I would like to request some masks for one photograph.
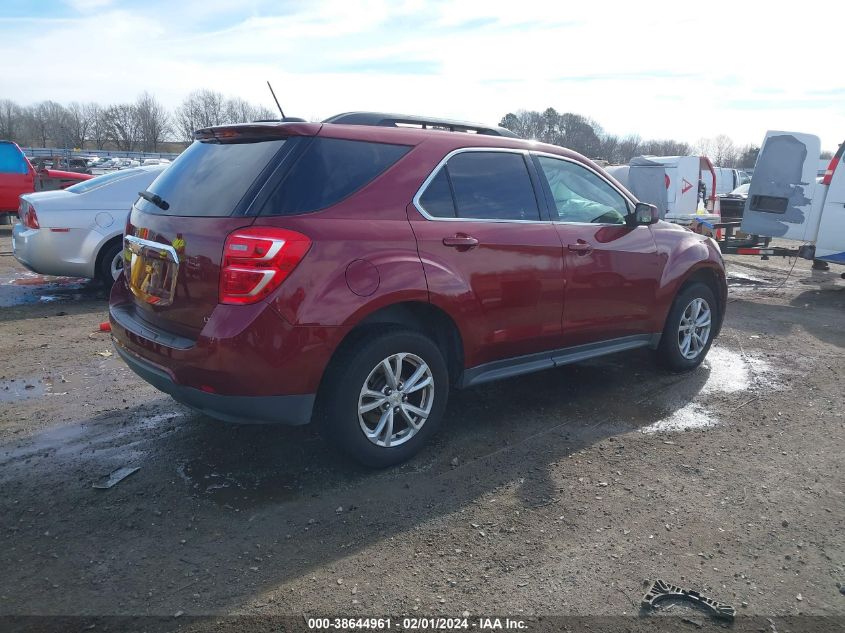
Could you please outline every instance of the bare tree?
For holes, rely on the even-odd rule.
[[[272,111],[263,106],[255,106],[239,97],[227,99],[225,105],[225,117],[227,123],[239,123],[250,122],[258,120],[265,120],[279,118]]]
[[[698,155],[703,156],[712,157],[715,153],[715,141],[711,138],[702,137],[695,143],[694,150]]]
[[[624,136],[619,144],[619,153],[620,163],[627,163],[634,157],[642,154],[641,149],[642,141],[640,136],[635,134]]]
[[[69,135],[72,142],[72,146],[77,148],[84,149],[85,141],[88,140],[88,135],[91,125],[91,121],[87,114],[85,106],[77,102],[71,102],[66,109]]]
[[[156,152],[169,133],[171,128],[170,117],[163,105],[147,92],[144,92],[138,99],[135,105],[135,114],[139,128],[139,134],[141,150],[148,152]]]
[[[610,164],[618,164],[620,161],[619,151],[620,145],[620,141],[617,135],[605,134],[600,136],[601,143],[599,155],[598,157],[608,161]]]
[[[107,109],[96,103],[89,103],[84,105],[83,110],[85,116],[89,124],[89,129],[88,138],[94,145],[95,149],[102,150],[108,138],[108,123],[106,119],[106,113]]]
[[[141,137],[141,126],[135,104],[126,103],[109,106],[104,113],[107,139],[114,144],[119,150],[128,151],[134,151],[140,143]]]
[[[726,135],[720,134],[714,139],[714,155],[712,158],[717,166],[734,167],[738,158],[738,151],[732,139]]]
[[[209,90],[199,90],[190,93],[176,111],[176,121],[181,138],[186,142],[192,142],[194,130],[228,123],[225,98],[222,94]]]
[[[8,99],[0,100],[0,139],[22,142],[24,140],[25,126],[23,109],[16,103]]]

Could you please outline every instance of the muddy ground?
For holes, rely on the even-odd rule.
[[[747,258],[728,258],[731,288],[726,325],[706,364],[687,376],[657,370],[648,351],[631,352],[453,394],[441,436],[410,463],[388,471],[365,471],[335,456],[313,430],[224,425],[192,412],[142,382],[113,354],[109,337],[96,329],[108,317],[104,292],[84,281],[41,277],[25,272],[11,255],[9,227],[0,227],[0,615],[165,616],[155,626],[243,630],[269,616],[329,616],[422,615],[508,615],[534,623],[546,616],[586,616],[577,626],[597,626],[593,616],[634,616],[634,627],[664,616],[639,613],[639,603],[647,584],[657,578],[700,591],[775,630],[778,616],[818,615],[788,630],[845,625],[845,428],[843,382],[845,371],[845,283],[836,272],[811,272],[809,263]],[[706,613],[676,605],[679,631],[711,622]],[[102,477],[122,466],[140,469],[109,490],[92,488]],[[120,628],[115,620],[82,618],[73,630]],[[6,618],[1,626],[50,627],[51,620],[25,621]],[[256,618],[195,621],[190,616],[235,614]],[[130,630],[153,628],[152,620],[131,619]]]

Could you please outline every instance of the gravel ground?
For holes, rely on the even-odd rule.
[[[640,613],[641,595],[657,577],[737,607],[738,630],[845,630],[845,491],[843,393],[845,284],[838,271],[810,271],[810,262],[729,257],[731,291],[725,328],[702,368],[683,376],[657,370],[648,351],[627,353],[456,393],[450,401],[442,434],[417,457],[399,468],[374,472],[360,469],[335,456],[313,430],[225,425],[192,412],[150,387],[125,368],[97,326],[108,317],[105,296],[96,286],[82,280],[40,277],[25,271],[12,256],[9,227],[0,230],[0,629],[66,630],[265,630],[268,624],[306,628],[308,616],[393,616],[393,628],[405,616],[466,616],[479,629],[478,617],[494,614],[524,620],[529,629],[651,630],[662,621],[681,631],[716,626],[705,612],[675,604],[657,614]],[[91,486],[119,467],[140,468],[108,491]],[[17,619],[13,616],[81,616],[71,620]]]

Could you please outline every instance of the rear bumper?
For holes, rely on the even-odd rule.
[[[209,416],[226,422],[245,423],[301,425],[310,423],[315,399],[315,394],[271,396],[238,396],[209,393],[194,388],[178,385],[165,370],[148,362],[122,347],[115,339],[115,347],[119,354],[131,369],[143,379],[161,391],[170,395],[177,401]]]
[[[18,222],[13,228],[12,237],[13,254],[18,261],[29,269],[37,273],[46,275],[84,277],[89,278],[93,277],[93,262],[80,257],[80,253],[89,251],[96,254],[98,236],[89,244],[87,238],[91,235],[88,231],[76,229],[66,232],[52,232],[49,228],[31,229]]]
[[[110,313],[112,338],[119,353],[139,376],[178,401],[222,420],[240,422],[302,424],[309,422],[324,371],[338,345],[348,331],[349,327],[292,326],[271,307],[263,303],[244,305],[216,305],[198,335],[189,337],[154,324],[135,304],[122,276],[112,287]]]

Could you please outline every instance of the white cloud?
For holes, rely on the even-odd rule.
[[[496,0],[451,2],[326,0],[284,6],[247,0],[233,10],[230,2],[192,0],[184,3],[130,5],[124,10],[107,8],[69,21],[20,23],[0,20],[0,55],[7,60],[20,53],[17,42],[27,41],[27,62],[2,71],[2,93],[24,103],[42,99],[128,101],[147,88],[172,107],[192,89],[207,87],[273,106],[263,81],[272,80],[287,112],[311,118],[353,109],[374,109],[439,115],[495,122],[506,112],[520,108],[579,112],[598,120],[608,131],[689,140],[726,132],[738,142],[759,142],[767,128],[807,131],[821,135],[824,147],[833,148],[845,137],[845,89],[834,60],[842,56],[838,21],[820,19],[825,7],[799,7],[788,15],[749,3],[606,2],[578,4]],[[56,59],[60,51],[83,48],[93,54],[86,56],[85,71],[69,73]],[[90,5],[101,0],[73,0],[78,5]]]
[[[111,5],[113,0],[65,0],[67,4],[76,10],[82,12],[88,12],[102,9]]]

